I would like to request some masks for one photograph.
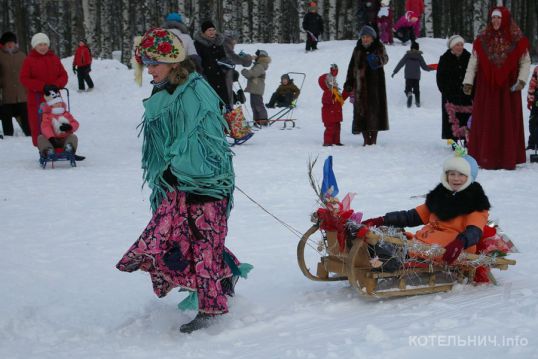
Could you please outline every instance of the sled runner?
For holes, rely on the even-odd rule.
[[[290,129],[295,128],[296,124],[295,123],[296,119],[292,116],[297,105],[298,97],[288,106],[282,108],[274,114],[268,118],[269,127],[270,126],[277,122],[283,122],[283,127],[280,129]],[[299,87],[299,91],[301,91],[306,77],[306,73],[294,72],[288,72],[287,75],[291,77],[290,75],[296,75],[302,77],[300,86]],[[288,127],[289,124],[292,127]]]
[[[344,249],[340,250],[336,231],[325,231],[320,229],[320,223],[316,223],[305,233],[298,244],[297,251],[298,265],[304,275],[313,281],[338,281],[345,280],[362,295],[382,298],[426,294],[450,291],[455,283],[471,282],[475,277],[477,268],[484,267],[505,270],[511,265],[515,265],[516,261],[493,255],[462,253],[454,265],[448,266],[435,259],[444,254],[444,248],[430,245],[414,240],[408,240],[402,232],[397,233],[367,231],[362,235],[351,239],[347,237]],[[313,245],[311,237],[317,232],[319,239],[315,244],[319,257],[315,273],[311,272],[306,263],[305,249],[308,244]],[[408,253],[404,260],[396,253]]]

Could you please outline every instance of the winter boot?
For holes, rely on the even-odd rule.
[[[407,95],[407,108],[410,108],[412,105],[412,94],[410,91]]]
[[[266,119],[257,119],[259,120],[255,120],[255,124],[256,124],[260,127],[262,126],[267,127],[269,123],[270,122]]]
[[[52,148],[50,148],[46,150],[44,156],[47,160],[51,161],[55,161],[56,159],[56,153],[54,149]]]
[[[415,95],[415,101],[416,107],[421,107],[420,98],[420,94],[418,93],[416,94]]]
[[[180,332],[183,333],[191,333],[194,331],[205,328],[209,327],[213,322],[214,320],[214,315],[207,314],[199,312],[195,318],[190,322],[182,325],[180,327]]]
[[[376,145],[377,139],[377,137],[378,131],[371,131],[370,134],[370,144],[372,145]]]

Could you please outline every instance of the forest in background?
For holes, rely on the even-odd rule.
[[[219,31],[234,30],[240,34],[240,43],[272,42],[293,43],[304,41],[305,35],[301,28],[302,19],[307,9],[308,1],[300,0],[90,0],[0,0],[3,11],[0,15],[0,28],[2,32],[11,31],[17,34],[21,48],[28,51],[31,37],[38,32],[45,32],[51,39],[51,48],[61,57],[72,56],[80,38],[87,39],[94,57],[111,58],[113,51],[121,51],[121,61],[128,65],[130,60],[134,36],[143,34],[147,28],[161,26],[167,13],[174,11],[181,12],[191,32],[199,31],[200,23],[207,19],[213,20]],[[445,38],[457,33],[470,42],[485,24],[489,7],[501,2],[510,9],[515,20],[529,38],[531,45],[531,54],[536,60],[536,46],[538,38],[538,5],[536,0],[425,0],[426,9],[423,26],[423,36]],[[357,9],[361,0],[318,0],[317,5],[325,23],[325,31],[321,40],[357,39]],[[404,0],[391,0],[395,21],[404,13]]]

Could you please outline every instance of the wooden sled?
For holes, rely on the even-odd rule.
[[[381,241],[399,246],[407,245],[415,242],[395,237],[381,236],[369,231],[364,238],[353,239],[350,244],[343,252],[339,251],[336,232],[327,232],[321,231],[323,243],[317,246],[320,258],[314,275],[307,266],[305,259],[305,248],[310,237],[319,230],[319,225],[315,224],[303,235],[297,246],[297,256],[299,268],[306,277],[315,281],[337,281],[346,280],[362,295],[381,298],[407,296],[450,291],[454,284],[473,280],[475,273],[475,267],[460,264],[456,266],[450,266],[430,264],[424,267],[408,268],[391,272],[383,271],[378,268],[373,268],[371,262],[372,258],[368,250],[368,245],[374,245]],[[505,270],[511,265],[515,265],[517,261],[498,257],[488,257],[489,267]],[[480,255],[465,253],[460,256],[459,260],[471,261],[480,259]],[[431,247],[426,244],[420,244],[424,246]],[[437,250],[444,251],[443,247]],[[320,251],[320,246],[324,248]]]

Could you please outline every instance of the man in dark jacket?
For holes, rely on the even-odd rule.
[[[310,51],[317,50],[317,45],[319,37],[323,32],[323,20],[317,12],[317,6],[315,2],[309,2],[309,12],[304,16],[302,26],[307,33],[306,48],[306,52]]]

